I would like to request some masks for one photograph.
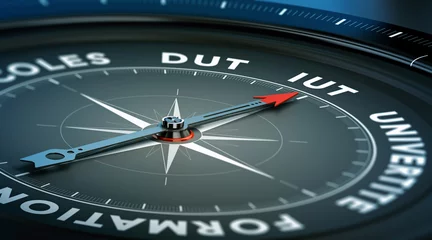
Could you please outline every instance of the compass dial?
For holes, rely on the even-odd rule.
[[[52,225],[123,237],[200,237],[223,236],[234,239],[249,236],[262,237],[294,237],[320,233],[366,223],[377,217],[383,217],[417,199],[428,187],[432,176],[426,164],[426,155],[430,145],[431,115],[423,114],[430,106],[429,89],[414,88],[406,83],[410,79],[416,79],[419,85],[431,79],[425,74],[408,70],[388,62],[313,41],[305,41],[305,36],[286,39],[218,29],[214,31],[188,27],[178,29],[165,24],[157,28],[146,25],[115,26],[92,28],[67,28],[54,32],[38,32],[31,47],[25,44],[18,50],[4,50],[1,60],[0,127],[2,138],[0,149],[1,188],[0,203],[15,206],[4,210],[18,216],[41,220]],[[66,160],[68,154],[77,154]]]

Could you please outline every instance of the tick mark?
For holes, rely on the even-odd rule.
[[[402,34],[404,33],[402,32],[397,32],[397,33],[390,35],[389,38],[393,38]]]
[[[179,207],[179,211],[182,212],[183,212],[183,206],[181,204]]]
[[[343,19],[339,21],[334,25],[339,25],[346,21],[346,19]]]
[[[36,88],[30,85],[26,85],[25,87],[30,90],[34,91],[35,89]]]
[[[285,199],[281,197],[278,198],[279,202],[281,202],[283,204],[288,204],[289,202]]]
[[[349,127],[346,129],[353,130],[360,129],[360,127]]]
[[[280,183],[284,185],[297,190],[298,188],[298,187],[292,184],[282,180],[280,180]]]
[[[79,74],[75,74],[75,77],[79,78],[77,79],[82,79],[82,76]]]
[[[279,87],[281,88],[276,89],[276,91],[279,91],[283,89],[283,87]]]
[[[324,105],[322,106],[318,107],[320,108],[326,108],[330,106],[328,105]]]
[[[15,177],[19,177],[24,176],[30,174],[30,172],[26,172],[22,173],[15,175]]]
[[[302,193],[311,197],[316,197],[316,193],[313,192],[306,189],[302,189],[301,191]]]
[[[167,72],[165,68],[164,70],[164,74],[167,74]]]
[[[111,199],[108,199],[105,203],[105,204],[109,204],[111,201]]]
[[[226,75],[222,78],[225,79],[227,78],[227,75]]]
[[[62,87],[68,90],[73,92],[77,92],[78,91],[74,89],[65,85],[62,85]]]
[[[365,163],[364,162],[354,161],[353,160],[352,164],[358,166],[365,166]]]
[[[295,99],[299,100],[309,97],[306,95],[304,96],[302,96]]]
[[[253,203],[249,202],[248,205],[251,209],[256,209],[256,207]]]
[[[58,127],[55,125],[41,124],[36,124],[37,126],[42,127]]]
[[[214,207],[217,212],[220,212],[220,209],[218,205],[215,205]]]
[[[166,187],[167,183],[167,177],[165,177],[165,182],[164,184]]]
[[[39,0],[39,2],[42,6],[47,7],[49,6],[49,4],[48,0]]]
[[[288,10],[285,8],[284,9],[283,8],[281,12],[279,12],[280,17],[281,16]]]
[[[253,84],[257,81],[255,80],[250,83],[251,84]]]
[[[177,89],[176,95],[179,95],[179,89]]]
[[[41,188],[42,188],[46,187],[50,185],[50,183],[48,183],[46,184],[41,186]]]
[[[0,165],[7,164],[9,162],[0,162]]]
[[[370,152],[367,150],[356,150],[357,154],[358,153],[366,154]]]
[[[340,186],[338,184],[331,182],[326,182],[326,185],[333,188],[337,188]]]
[[[79,192],[75,192],[75,193],[70,196],[73,197],[74,197],[79,194]]]
[[[343,115],[341,116],[336,116],[335,118],[339,119],[340,118],[346,118],[348,116]]]
[[[354,178],[355,176],[355,174],[348,172],[342,172],[342,175],[347,177]]]
[[[309,142],[305,141],[296,141],[292,140],[288,142],[295,143],[300,143],[305,144]]]
[[[10,98],[16,98],[16,95],[11,93],[7,93],[4,95]]]
[[[194,76],[198,75],[197,74],[196,70],[194,73]]]
[[[146,207],[146,203],[144,203],[141,208],[143,211]]]
[[[136,69],[133,69],[133,71],[136,75],[138,73]]]
[[[225,9],[227,5],[227,2],[226,1],[222,1],[221,5],[220,6],[221,9]]]
[[[105,69],[103,72],[107,77],[109,74]]]
[[[365,138],[356,138],[353,140],[358,141],[367,141],[367,139]]]

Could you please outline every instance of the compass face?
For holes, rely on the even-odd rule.
[[[235,239],[247,236],[264,238],[304,236],[366,223],[404,207],[418,198],[429,186],[431,175],[426,163],[431,115],[423,114],[429,104],[418,91],[405,89],[404,80],[415,78],[420,82],[428,80],[426,76],[397,67],[393,64],[328,46],[294,40],[284,40],[223,32],[213,33],[195,29],[113,28],[102,29],[103,36],[93,30],[80,31],[82,35],[92,37],[93,41],[78,37],[75,42],[59,40],[58,44],[47,44],[47,35],[41,34],[39,47],[5,52],[9,57],[0,59],[2,89],[0,93],[0,130],[2,137],[0,149],[0,203],[13,206],[4,210],[14,215],[45,222],[51,225],[120,237],[225,237]],[[170,138],[153,133],[134,142],[79,155],[72,161],[62,162],[52,157],[48,166],[38,167],[38,162],[27,157],[51,149],[85,149],[88,144],[147,131],[163,125]],[[194,119],[224,109],[237,109],[252,101],[252,105],[269,103],[252,97],[296,92],[296,96],[281,104],[232,114],[195,125],[186,125]],[[75,36],[74,30],[56,33],[64,38]]]

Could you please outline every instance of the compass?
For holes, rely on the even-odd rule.
[[[427,64],[420,64],[414,69],[386,57],[377,57],[356,43],[301,30],[278,31],[260,26],[244,27],[232,22],[178,19],[182,27],[170,18],[134,21],[116,21],[29,28],[17,35],[13,30],[5,31],[0,59],[0,208],[7,216],[54,228],[52,236],[61,236],[68,230],[92,239],[100,237],[162,239],[219,237],[229,239],[266,238],[357,239],[358,233],[377,226],[377,221],[403,220],[396,216],[419,202],[429,190],[432,176],[427,160],[431,142],[430,77]]]

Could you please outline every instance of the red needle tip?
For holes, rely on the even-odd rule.
[[[289,92],[291,93],[274,94],[262,96],[254,96],[254,99],[261,99],[261,101],[267,104],[274,104],[275,107],[281,104],[298,95],[298,92]]]

